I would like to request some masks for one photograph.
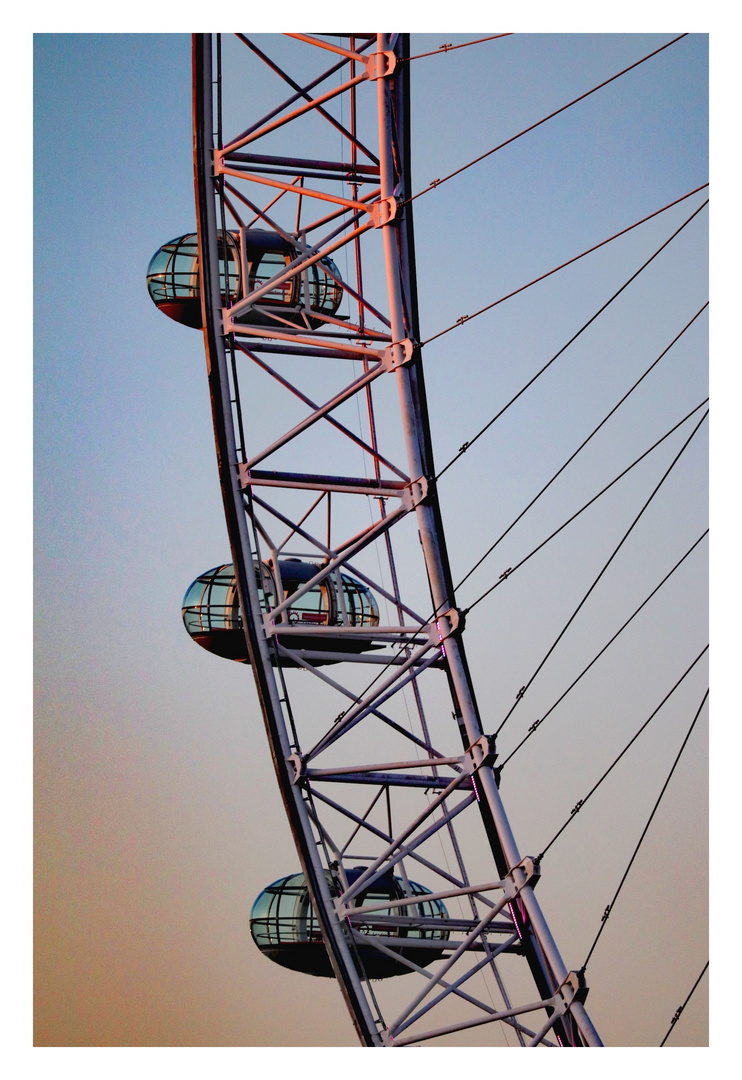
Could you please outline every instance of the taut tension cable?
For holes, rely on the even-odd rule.
[[[707,689],[665,781],[619,884],[613,897],[603,914],[600,927],[581,969],[583,975],[591,957],[615,904],[617,898],[624,884],[661,801],[666,791],[672,776],[709,695],[709,690]]]
[[[707,199],[703,204],[694,211],[686,220],[639,268],[591,317],[555,355],[524,385],[472,439],[464,443],[458,452],[436,476],[437,480],[490,428],[507,410],[551,365],[561,355],[571,346],[574,342],[608,307],[642,272],[677,236],[708,203]],[[473,318],[492,307],[498,304],[529,287],[530,284],[534,284],[565,266],[570,264],[566,263],[545,275],[543,275],[527,285],[511,293],[471,316],[466,318]],[[584,255],[596,249],[595,247],[582,254]],[[434,336],[437,337],[449,331],[444,331]],[[460,324],[460,322],[448,328],[449,330]],[[602,241],[603,245],[610,241]],[[657,214],[663,212],[657,210]],[[620,233],[615,235],[618,236],[623,235]],[[581,258],[581,255],[575,258]],[[569,261],[572,263],[575,259]],[[433,338],[427,340],[430,342]],[[678,202],[683,200],[675,200]],[[645,221],[649,219],[642,219]],[[675,203],[669,205],[675,205]],[[641,222],[635,224],[641,224]]]
[[[456,45],[452,44],[444,44],[438,47],[438,49],[406,58],[402,58],[401,62],[407,62],[436,55],[443,55],[455,50],[486,42],[503,38],[509,36],[513,36],[511,32],[488,36]]]
[[[545,713],[530,726],[527,733],[510,753],[500,766],[501,771],[506,765],[539,728],[544,721],[557,707],[643,609],[708,534],[708,527],[649,594],[593,658]]]
[[[644,722],[631,739],[585,796],[577,802],[569,817],[536,858],[536,862],[540,863],[547,852],[594,793],[607,777],[676,690],[708,650],[708,643],[692,662],[655,709]]]
[[[517,563],[500,574],[497,582],[486,590],[468,607],[462,611],[465,616],[495,589],[511,576],[514,572],[527,562],[612,487],[617,483],[663,442],[668,438],[702,407],[709,401],[707,397],[674,425],[662,436],[603,488]]]
[[[705,973],[709,967],[709,962],[707,961],[682,1005],[676,1011],[671,1021],[670,1026],[665,1036],[660,1044],[660,1048],[664,1046],[674,1027],[681,1014],[687,1005]]]
[[[524,687],[519,691],[513,704],[494,734],[499,733],[530,686],[578,614],[639,521],[705,420],[708,415],[707,410],[686,440],[615,548],[569,619]]]
[[[604,425],[683,335],[708,305],[708,300],[702,307],[650,365],[576,449],[567,459],[490,547],[459,582],[455,588],[456,592],[484,561],[547,490]]]
[[[453,172],[442,178],[431,181],[430,186],[414,195],[407,201],[411,201],[432,190],[508,145],[534,129],[578,103],[671,46],[688,35],[684,33],[665,43],[665,44],[594,87],[546,116]]]

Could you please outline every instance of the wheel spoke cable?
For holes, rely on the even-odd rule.
[[[451,44],[444,44],[440,46],[435,50],[421,54],[404,58],[397,62],[408,62],[422,58],[437,55],[443,55],[455,50],[478,44],[503,38],[509,36],[513,36],[512,32],[508,32],[494,35],[462,43],[457,45]]]
[[[501,771],[505,766],[540,727],[546,719],[557,707],[591,668],[663,586],[709,533],[708,527],[685,553],[652,591],[635,610],[597,654],[593,658],[547,711],[529,727],[528,732],[510,753],[499,767]]]
[[[536,858],[536,863],[540,864],[545,855],[587,802],[608,776],[672,695],[709,649],[708,643],[687,668],[661,702],[644,722],[626,745],[586,795],[575,804],[568,818]]]
[[[519,691],[513,704],[496,731],[496,736],[500,732],[518,704],[521,700],[576,617],[641,518],[691,442],[708,415],[708,409],[704,414],[688,437],[628,528],[569,619],[526,684]]]
[[[601,924],[581,969],[581,975],[585,973],[586,968],[615,905],[618,896],[625,882],[661,801],[667,789],[676,767],[685,749],[694,727],[709,696],[708,687],[692,721],[647,821],[625,871],[610,903],[605,909],[601,919]]]
[[[651,364],[577,448],[504,531],[492,545],[459,582],[455,588],[456,592],[493,551],[574,459],[584,448],[633,392],[708,306],[708,300],[655,360]]]
[[[503,571],[496,582],[482,594],[468,607],[463,610],[462,614],[466,615],[500,585],[578,517],[671,435],[709,401],[707,397],[687,414],[595,495],[517,563]]]
[[[660,1044],[660,1048],[664,1046],[674,1027],[681,1014],[687,1005],[709,966],[708,960],[682,1005],[676,1011],[671,1021],[670,1026],[665,1036]]]
[[[442,178],[431,181],[429,187],[410,197],[406,202],[411,202],[482,161],[501,149],[578,103],[663,51],[688,35],[684,33],[679,35],[627,67],[536,122],[453,172]]]
[[[465,442],[454,457],[437,473],[436,480],[440,478],[510,407],[573,343],[609,306],[678,235],[708,203],[708,199],[696,209],[686,220],[645,262],[591,317],[543,367],[519,390],[471,440]],[[574,261],[574,259],[549,272],[517,290],[506,295],[473,315],[465,318],[470,319],[513,296]],[[461,320],[433,337],[438,337],[461,324]],[[598,245],[574,258],[579,259],[602,245]],[[618,233],[601,244],[605,244],[623,233]],[[633,228],[643,222],[639,222],[628,228]],[[431,337],[428,342],[435,339]],[[690,196],[686,195],[683,199]]]
[[[424,346],[470,321],[500,304],[588,255],[648,221],[707,187],[707,182],[642,219],[566,261],[558,266],[494,301],[470,315],[461,316],[451,325],[422,342],[420,346]],[[702,209],[707,205],[707,199],[683,225],[681,229]],[[676,234],[673,234],[667,242],[673,239]],[[602,308],[594,317],[601,313]],[[633,277],[624,287],[629,284]]]

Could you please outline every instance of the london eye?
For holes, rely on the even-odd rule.
[[[413,63],[409,34],[287,35],[279,64],[261,39],[193,36],[194,154],[197,229],[162,241],[147,270],[150,298],[167,317],[203,333],[220,484],[230,547],[185,583],[182,616],[188,634],[218,662],[241,662],[254,678],[278,787],[296,847],[297,865],[282,868],[253,901],[250,933],[261,958],[308,977],[335,979],[361,1044],[368,1046],[444,1045],[466,1032],[484,1045],[602,1046],[590,1007],[590,959],[616,900],[609,895],[588,956],[564,957],[540,897],[552,868],[551,847],[654,717],[634,717],[637,733],[597,770],[579,745],[568,750],[588,778],[564,824],[536,850],[521,849],[506,809],[508,764],[522,745],[542,737],[553,708],[546,700],[512,744],[504,741],[525,710],[532,684],[577,619],[672,469],[705,423],[705,401],[686,411],[665,435],[616,466],[618,477],[674,434],[674,452],[581,591],[565,586],[564,625],[550,645],[536,620],[533,666],[505,703],[477,693],[469,639],[483,640],[492,664],[506,676],[509,652],[472,613],[542,547],[536,538],[481,591],[459,598],[469,576],[453,570],[439,492],[446,474],[490,428],[477,422],[458,451],[439,462],[428,412],[425,358],[434,341],[508,298],[506,294],[442,327],[421,326],[415,202],[455,175],[431,178],[426,188],[411,172]],[[255,115],[246,88],[256,65],[267,70],[279,92],[272,106]],[[705,183],[646,214],[645,221],[679,205],[689,227],[705,205]],[[702,642],[658,696],[658,708],[706,658]],[[617,627],[611,623],[574,671],[573,687],[597,661]],[[594,887],[584,866],[573,870],[573,901]],[[543,779],[533,775],[528,782],[527,806],[538,814]],[[451,272],[443,228],[434,248],[443,274]],[[677,339],[703,317],[705,304],[677,328]],[[677,565],[691,559],[704,534],[673,558]],[[524,391],[536,377],[531,370],[520,375]],[[617,481],[605,476],[598,495]]]

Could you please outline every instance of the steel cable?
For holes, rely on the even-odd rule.
[[[670,1026],[665,1036],[660,1044],[660,1048],[664,1046],[674,1027],[681,1014],[687,1005],[705,973],[709,967],[709,962],[707,961],[688,995],[683,1003],[677,1010],[671,1021]]]
[[[647,509],[708,415],[708,409],[688,437],[628,528],[571,616],[524,687],[519,691],[515,701],[496,731],[496,736],[500,732],[518,704],[523,698],[526,692],[531,685],[593,591]]]
[[[513,36],[512,32],[508,32],[490,36],[462,43],[457,45],[449,44],[444,44],[440,46],[435,50],[413,56],[399,58],[398,63],[407,62],[435,55],[443,55],[455,50],[474,45],[502,38],[508,36]]]
[[[529,727],[528,732],[509,754],[499,767],[501,771],[505,766],[540,727],[543,722],[557,707],[625,629],[657,593],[708,534],[708,527],[648,595],[603,647],[583,669],[567,688],[545,713]]]
[[[708,305],[708,300],[663,351],[649,366],[639,378],[561,466],[484,554],[458,583],[455,588],[456,592],[484,561],[559,476],[625,401],[700,315]]]
[[[665,206],[579,254],[504,296],[480,309],[473,314],[459,317],[453,324],[422,342],[421,346],[425,345],[468,322],[503,302],[522,292],[541,281],[570,265],[603,246],[609,243],[688,198],[707,187],[709,183],[705,183],[695,189]],[[708,200],[695,211],[690,220],[707,204]],[[668,239],[673,239],[675,234]]]
[[[497,587],[510,577],[512,573],[523,565],[598,499],[621,479],[672,434],[695,413],[709,401],[707,397],[687,414],[603,488],[548,536],[527,555],[512,567],[507,568],[499,577],[497,582],[483,593],[468,608],[464,609],[463,614],[467,614]]]
[[[581,969],[583,975],[588,963],[611,914],[618,896],[625,882],[657,810],[670,782],[672,776],[709,695],[709,690],[707,689],[669,772],[623,875],[611,901],[604,911],[599,929]]]
[[[435,189],[447,181],[485,159],[539,126],[573,106],[658,54],[688,35],[684,33],[676,37],[591,89],[521,131],[443,178],[431,181],[429,187],[420,191],[405,201],[410,202]]]
[[[436,480],[440,479],[443,475],[507,410],[574,342],[646,268],[679,234],[708,203],[707,199],[703,204],[694,211],[679,228],[674,231],[670,236],[592,316],[569,340],[498,412],[471,440],[465,442],[454,457],[436,474]],[[477,315],[500,303],[547,276],[548,274],[536,279],[522,288],[511,293],[478,312]],[[698,189],[668,205],[672,206],[695,193]],[[548,273],[552,274],[569,264],[565,263]],[[651,216],[655,216],[669,207],[665,207]],[[649,219],[646,218],[635,224],[640,224]],[[584,255],[596,249],[591,247]],[[606,240],[601,243],[606,244],[610,240]],[[442,331],[437,337],[448,331]],[[581,258],[581,254],[575,258]],[[635,225],[628,228],[635,228]],[[620,233],[615,236],[623,235]]]
[[[616,766],[644,730],[708,650],[708,643],[692,662],[655,709],[645,721],[631,739],[585,796],[584,798],[580,799],[572,810],[569,817],[536,858],[535,862],[540,863],[547,852],[594,793]]]

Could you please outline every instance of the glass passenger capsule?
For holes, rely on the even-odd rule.
[[[297,873],[277,880],[260,894],[253,905],[250,918],[250,929],[254,942],[265,956],[283,967],[321,977],[333,977],[334,973],[310,899],[304,875]],[[450,930],[445,926],[436,926],[436,921],[448,918],[447,910],[439,899],[425,899],[431,892],[420,884],[409,882],[410,893],[406,893],[403,881],[390,872],[376,880],[356,898],[357,909],[410,895],[420,899],[417,903],[370,913],[366,922],[354,922],[355,929],[367,937],[376,936],[394,940],[385,943],[399,956],[408,959],[419,967],[424,967],[443,956],[443,950],[422,943],[448,940]],[[381,979],[409,973],[410,967],[370,945],[357,944],[355,948],[356,963],[360,974],[372,979]],[[366,868],[362,866],[347,871],[348,885],[352,884]],[[329,873],[328,882],[333,887]]]
[[[249,663],[233,564],[223,564],[199,576],[186,591],[182,607],[183,621],[190,636],[202,647],[218,655],[240,662]],[[335,574],[306,591],[283,615],[285,625],[294,629],[343,626],[370,628],[379,626],[379,610],[375,597],[363,583],[344,573],[340,575],[343,590],[340,596]],[[313,634],[304,635],[293,633],[284,635],[285,644],[292,648],[338,653],[338,660],[342,660],[342,653],[355,653],[377,648],[371,641]],[[279,560],[279,566],[284,597],[288,598],[320,571],[319,565],[295,559]],[[256,582],[262,611],[267,612],[278,604],[278,596],[275,575],[267,563],[255,564]],[[281,658],[280,666],[292,666],[289,658]],[[335,662],[331,660],[314,660],[318,664]]]
[[[317,315],[333,316],[339,308],[343,293],[338,269],[331,259],[325,257],[268,291],[253,308],[238,318],[243,324],[279,327],[287,322],[305,328],[316,328],[321,322]],[[222,302],[227,308],[262,287],[284,270],[297,256],[297,248],[276,233],[268,230],[251,229],[217,234]],[[190,233],[164,244],[153,256],[147,271],[147,285],[152,300],[161,311],[176,321],[194,328],[202,328],[197,234]]]

